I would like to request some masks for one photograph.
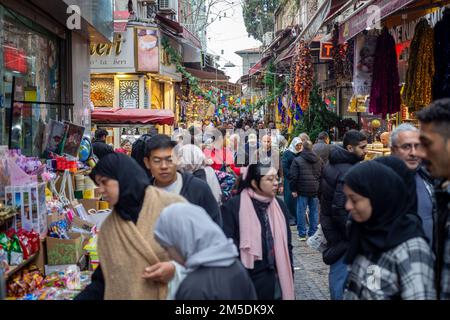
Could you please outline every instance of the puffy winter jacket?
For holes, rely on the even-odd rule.
[[[347,249],[346,225],[348,217],[348,213],[345,208],[346,197],[343,191],[344,181],[344,177],[346,173],[352,166],[361,161],[355,154],[351,153],[340,146],[333,146],[330,152],[329,162],[325,167],[322,174],[320,190],[321,195],[320,204],[320,221],[324,235],[327,241],[328,247],[323,253],[323,259],[326,264],[331,265],[344,255]]]
[[[323,164],[321,159],[313,151],[304,150],[293,160],[288,177],[292,192],[297,192],[298,196],[313,197],[318,196],[321,176]]]

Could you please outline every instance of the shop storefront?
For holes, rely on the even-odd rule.
[[[7,145],[11,134],[12,148],[21,148],[25,154],[37,154],[35,137],[42,123],[47,123],[49,119],[57,119],[59,110],[56,106],[42,104],[22,105],[20,110],[16,111],[13,116],[12,129],[10,124],[11,110],[11,97],[13,89],[13,77],[19,79],[23,82],[25,98],[26,101],[39,101],[57,103],[61,101],[61,50],[62,40],[42,27],[12,10],[0,5],[0,37],[1,41],[0,64],[0,144]]]
[[[116,32],[113,44],[92,43],[90,48],[91,62],[91,100],[95,109],[115,108],[134,109],[155,109],[174,110],[175,101],[174,82],[181,81],[181,75],[177,73],[174,66],[167,63],[160,43],[161,35],[157,27],[128,26],[124,32]],[[109,142],[118,148],[122,139],[133,139],[151,129],[152,125],[146,127],[106,128],[112,133]],[[172,131],[171,126],[161,124],[154,124],[159,132],[168,134]],[[176,42],[170,45],[176,47]]]

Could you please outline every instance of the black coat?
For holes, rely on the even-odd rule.
[[[175,300],[256,300],[257,298],[254,286],[246,270],[237,258],[235,263],[228,267],[201,267],[190,273],[184,278],[177,291],[175,296]]]
[[[322,160],[325,165],[328,162],[329,158],[330,151],[332,146],[330,144],[326,144],[323,140],[319,140],[316,144],[313,145],[313,150]]]
[[[96,141],[92,143],[93,153],[98,157],[96,158],[100,159],[106,155],[114,152],[114,149],[110,146],[105,143],[106,142],[100,141]]]
[[[314,197],[318,196],[321,175],[323,164],[322,166],[322,161],[313,151],[303,150],[293,161],[288,175],[291,191],[296,192],[299,196],[310,197]]]
[[[262,243],[263,259],[259,261],[255,261],[253,269],[248,269],[249,274],[253,282],[259,300],[273,300],[275,295],[275,291],[276,271],[269,267],[267,256],[267,249],[265,237],[265,229],[262,215],[254,201],[253,201],[261,226],[261,239]],[[226,236],[232,239],[237,247],[238,249],[240,246],[240,232],[239,223],[240,195],[239,195],[232,198],[223,205],[221,209],[223,220],[223,229]],[[277,200],[284,214],[286,222],[286,227],[288,239],[288,246],[292,270],[293,273],[293,262],[291,238],[291,231],[289,225],[288,211],[284,203],[277,198]]]
[[[192,204],[202,207],[219,226],[222,226],[222,218],[219,207],[215,198],[209,186],[206,182],[199,178],[194,177],[192,174],[186,173],[182,173],[183,181],[183,185],[180,194],[182,196]]]
[[[323,259],[325,263],[331,265],[344,255],[347,249],[348,245],[346,233],[346,226],[348,218],[348,213],[345,208],[346,197],[343,191],[345,173],[354,165],[361,161],[358,157],[343,148],[339,146],[334,146],[331,150],[328,164],[326,165],[322,175],[321,183],[320,216],[321,226],[325,237],[327,241],[328,247],[323,254]]]

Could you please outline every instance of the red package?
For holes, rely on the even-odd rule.
[[[10,238],[14,237],[12,236],[16,234],[17,234],[15,229],[11,228],[10,229],[6,231],[6,235]],[[19,230],[21,230],[20,228]]]
[[[23,259],[25,260],[29,258],[33,253],[32,250],[31,245],[28,238],[25,234],[22,233],[18,235],[20,245],[22,249],[23,255]]]
[[[38,252],[40,248],[40,238],[38,233],[34,231],[30,231],[32,232],[28,232],[27,237],[28,235],[28,241],[31,247],[31,250],[32,254]]]

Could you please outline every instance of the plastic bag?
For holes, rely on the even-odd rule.
[[[313,249],[317,251],[322,252],[327,249],[327,242],[322,230],[321,226],[319,223],[317,230],[313,236],[308,238],[307,243],[308,246]]]

